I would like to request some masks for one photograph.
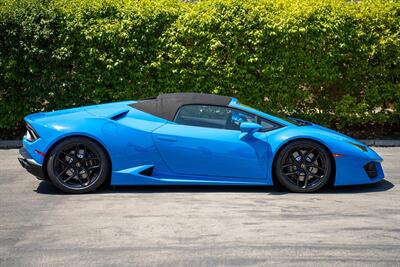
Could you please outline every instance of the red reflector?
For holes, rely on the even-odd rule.
[[[45,155],[46,154],[38,150],[35,150],[36,153],[44,157]]]
[[[340,157],[345,156],[343,154],[339,154],[333,153],[333,157]]]

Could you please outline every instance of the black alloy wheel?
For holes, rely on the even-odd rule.
[[[330,179],[332,166],[328,151],[322,146],[316,142],[305,140],[299,140],[288,144],[279,152],[274,168],[276,176],[281,185],[293,192],[304,192],[302,193],[314,192],[323,187],[328,181]]]
[[[47,169],[48,175],[53,184],[64,192],[71,193],[84,193],[96,190],[97,188],[101,186],[106,179],[109,173],[110,165],[105,151],[100,145],[90,139],[83,137],[73,137],[60,141],[51,151],[47,163]]]

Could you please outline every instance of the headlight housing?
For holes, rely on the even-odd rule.
[[[366,146],[351,142],[352,141],[345,141],[348,143],[356,147],[365,152],[368,152],[368,148]]]

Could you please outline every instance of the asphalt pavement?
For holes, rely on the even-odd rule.
[[[400,147],[394,148],[374,148],[384,158],[383,167],[387,178],[378,184],[327,189],[315,194],[293,194],[271,187],[187,187],[127,187],[105,188],[94,194],[78,195],[66,195],[55,189],[50,183],[38,181],[21,167],[17,160],[18,150],[0,150],[0,266],[201,266],[267,266],[271,265],[306,266],[400,266]]]

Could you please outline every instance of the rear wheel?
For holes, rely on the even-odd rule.
[[[102,147],[92,140],[84,137],[72,137],[61,141],[51,150],[47,164],[47,172],[50,179],[54,185],[63,191],[69,193],[85,193],[93,191],[100,187],[103,184],[107,177],[110,169],[110,165],[106,153]]]
[[[284,147],[279,153],[274,167],[276,176],[279,182],[287,189],[294,192],[304,192],[302,193],[314,192],[322,188],[327,183],[330,178],[332,166],[328,151],[322,146],[316,142],[305,140],[299,140],[291,143]]]

